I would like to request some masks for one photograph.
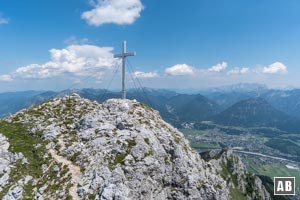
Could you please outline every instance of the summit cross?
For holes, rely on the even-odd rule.
[[[126,94],[125,79],[125,75],[126,61],[126,57],[133,56],[137,55],[136,54],[135,52],[128,52],[127,54],[126,49],[126,41],[124,41],[123,44],[123,52],[120,54],[116,54],[115,53],[114,58],[122,58],[122,99],[126,99]]]

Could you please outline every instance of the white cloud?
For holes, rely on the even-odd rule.
[[[64,43],[68,45],[82,45],[87,44],[89,43],[89,39],[88,38],[84,38],[78,39],[78,38],[74,36],[71,36],[65,40]]]
[[[243,74],[247,73],[251,70],[249,68],[245,67],[244,67],[240,69],[240,73]]]
[[[193,75],[195,73],[193,67],[190,66],[186,64],[178,64],[176,65],[175,65],[171,67],[166,69],[165,72],[166,74],[171,75],[176,75],[174,76],[183,75]]]
[[[43,64],[32,64],[22,67],[18,68],[13,75],[15,77],[40,79],[49,78],[66,74],[70,74],[76,76],[87,76],[94,75],[95,77],[102,74],[104,70],[112,68],[117,61],[113,57],[112,50],[114,49],[111,47],[101,47],[90,45],[71,45],[64,49],[51,49],[50,52],[51,56],[51,60]]]
[[[109,23],[119,24],[117,25],[131,24],[135,22],[140,16],[141,11],[143,10],[143,6],[140,0],[99,0],[97,1],[90,1],[90,4],[94,7],[92,10],[84,12],[81,17],[82,17],[82,19],[86,20],[89,25],[98,26]]]
[[[1,17],[1,14],[0,17],[0,25],[3,24],[8,24],[9,22],[9,18],[7,18]]]
[[[210,72],[219,72],[224,71],[227,67],[228,66],[226,62],[221,62],[223,63],[218,63],[217,65],[213,66],[207,70]]]
[[[276,62],[268,66],[264,67],[263,66],[262,73],[270,74],[285,73],[287,72],[287,67],[282,63],[280,62]]]
[[[11,81],[14,79],[10,76],[12,75],[8,75],[6,74],[4,75],[0,75],[0,81]]]
[[[137,71],[133,73],[133,76],[137,78],[153,78],[158,77],[158,74],[155,72],[145,72]]]
[[[234,68],[226,73],[229,75],[234,75],[234,74],[238,75],[245,74],[251,71],[250,70],[250,69],[246,67],[241,68],[235,67],[237,68]]]

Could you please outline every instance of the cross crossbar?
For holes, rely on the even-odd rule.
[[[134,56],[137,54],[134,52],[126,52],[126,41],[124,41],[123,44],[123,52],[120,54],[116,54],[115,53],[114,58],[121,58],[122,60],[122,99],[126,99],[126,94],[125,79],[125,75],[126,61],[126,57],[130,56]]]

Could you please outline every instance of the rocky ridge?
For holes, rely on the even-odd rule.
[[[255,182],[249,182],[243,175],[245,171],[240,161],[232,164],[239,179],[239,185],[236,185],[230,173],[222,173],[222,166],[227,165],[233,154],[223,153],[213,160],[204,161],[196,151],[192,149],[179,131],[162,120],[158,112],[134,100],[111,99],[101,104],[84,99],[75,94],[74,95],[54,99],[40,105],[22,111],[6,118],[0,122],[0,159],[6,161],[6,179],[2,173],[4,168],[0,164],[0,198],[5,199],[219,199],[235,199],[231,188],[237,189],[246,199],[270,199],[260,181],[253,175]],[[248,181],[253,189],[251,194],[247,189]],[[7,159],[14,156],[16,159]],[[18,141],[19,136],[23,139]],[[23,155],[18,157],[12,155]]]
[[[235,195],[245,197],[242,199],[257,199],[258,196],[261,199],[271,199],[271,196],[263,185],[261,179],[254,175],[255,174],[248,173],[246,167],[238,156],[234,154],[232,150],[224,149],[222,150],[214,150],[206,152],[201,153],[203,159],[207,161],[207,162],[215,167],[217,171],[226,181],[232,195],[235,194]]]

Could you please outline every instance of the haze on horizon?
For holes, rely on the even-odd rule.
[[[126,39],[128,43],[128,51],[137,51],[137,56],[129,59],[127,75],[128,87],[134,87],[133,80],[138,77],[144,87],[184,90],[204,89],[240,83],[255,83],[264,84],[272,88],[300,87],[298,67],[299,63],[298,54],[300,50],[300,27],[298,21],[300,14],[298,10],[300,2],[296,0],[286,2],[278,0],[266,1],[255,0],[250,2],[235,0],[226,1],[207,0],[201,1],[195,0],[187,1],[130,0],[125,2],[121,0],[104,1],[100,0],[74,0],[71,5],[67,0],[36,1],[32,0],[22,2],[15,0],[8,2],[0,2],[0,91],[41,90],[60,90],[67,89],[74,84],[80,88],[107,88],[117,90],[120,85],[120,62],[113,58],[113,54],[121,51],[122,40]]]

